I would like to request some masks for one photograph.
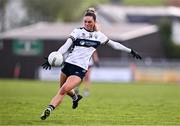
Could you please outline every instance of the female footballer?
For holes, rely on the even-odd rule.
[[[84,16],[83,19],[83,27],[74,29],[65,43],[58,51],[59,53],[64,54],[67,52],[70,47],[73,47],[73,49],[68,55],[65,61],[60,77],[60,87],[57,93],[52,99],[50,103],[46,109],[42,112],[41,119],[44,120],[48,117],[53,110],[62,102],[64,97],[66,94],[72,97],[73,103],[72,108],[74,109],[78,107],[78,103],[82,98],[82,96],[75,93],[73,89],[81,83],[88,69],[89,61],[93,53],[99,45],[100,46],[106,44],[117,50],[121,50],[126,52],[132,54],[132,56],[138,59],[141,59],[141,57],[138,53],[131,49],[126,47],[121,44],[110,39],[101,32],[96,30],[96,17],[95,13],[94,13],[87,11]],[[47,69],[52,67],[51,66],[47,61],[43,64],[43,68]]]

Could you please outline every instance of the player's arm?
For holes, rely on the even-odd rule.
[[[141,59],[141,56],[135,51],[134,50],[124,46],[124,45],[121,44],[117,42],[110,40],[108,40],[107,43],[108,45],[117,50],[121,50],[127,52],[127,53],[131,53],[134,58]]]
[[[73,44],[73,40],[74,42],[76,40],[79,33],[79,30],[81,29],[74,29],[67,40],[64,45],[59,48],[58,53],[59,51],[62,55],[66,53]]]
[[[95,66],[98,67],[99,67],[99,58],[97,53],[97,49],[93,54],[92,56],[94,63]]]
[[[62,55],[66,53],[73,43],[73,42],[72,38],[68,38],[64,45],[59,48],[58,51],[58,52],[62,54]]]

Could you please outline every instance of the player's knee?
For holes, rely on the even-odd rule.
[[[62,88],[61,86],[59,94],[62,95],[64,95],[66,92],[63,86]]]
[[[61,96],[62,95],[66,94],[69,90],[67,86],[62,86],[60,92]]]

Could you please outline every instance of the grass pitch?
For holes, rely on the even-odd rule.
[[[44,121],[40,120],[40,115],[47,106],[51,99],[55,94],[58,88],[57,82],[46,82],[30,80],[4,80],[0,79],[0,125],[6,126],[7,125],[30,125],[28,126],[37,125],[46,125],[53,126],[68,125],[68,126],[75,125],[92,126],[127,125],[180,125],[180,84],[165,84],[163,83],[159,84],[147,83],[118,84],[104,83],[106,84],[98,83],[92,83],[91,89],[90,96],[81,100],[78,108],[74,111],[71,107],[71,100],[67,95],[63,102],[51,115],[48,119]]]

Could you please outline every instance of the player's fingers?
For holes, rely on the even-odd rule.
[[[137,55],[137,59],[142,59],[140,55]]]
[[[136,55],[136,58],[139,59],[139,57],[140,56]]]
[[[43,68],[46,69],[47,67],[46,63]]]
[[[46,65],[45,69],[47,70],[48,68]]]
[[[47,65],[43,65],[43,70],[46,66]]]
[[[47,64],[47,62],[46,62],[42,64],[42,66],[46,66]]]

